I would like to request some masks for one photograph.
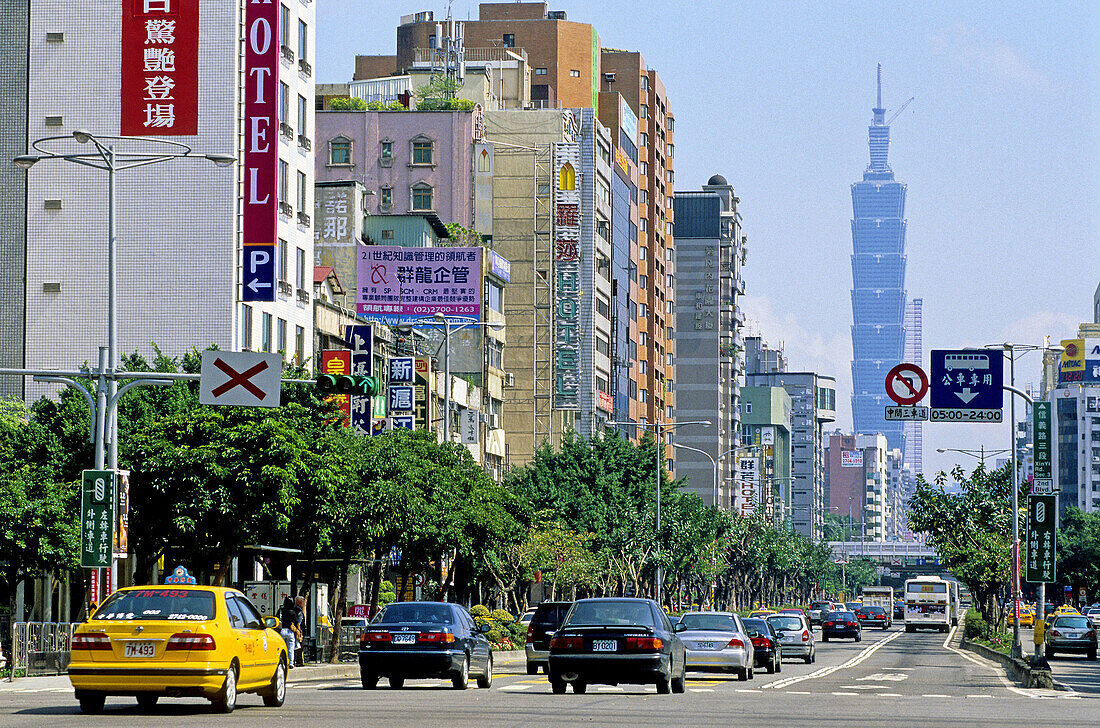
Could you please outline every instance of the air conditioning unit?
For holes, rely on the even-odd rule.
[[[504,372],[504,386],[510,388],[515,386],[515,377],[513,372]]]
[[[500,414],[490,414],[488,421],[488,427],[491,429],[502,429],[502,418]]]

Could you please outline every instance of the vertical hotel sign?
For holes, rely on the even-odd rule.
[[[198,62],[199,0],[123,0],[123,12],[121,28],[120,134],[134,136],[181,136],[198,134]]]
[[[248,0],[245,13],[245,82],[244,175],[242,301],[275,301],[275,260],[276,244],[278,147],[274,131],[277,120],[279,52],[277,44],[279,3],[268,0]]]
[[[555,146],[554,175],[555,192],[554,209],[554,311],[555,331],[554,376],[554,409],[575,410],[579,408],[580,368],[580,216],[581,198],[577,183],[577,171],[580,161],[580,149],[577,143],[564,143]]]

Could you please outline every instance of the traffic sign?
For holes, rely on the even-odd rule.
[[[885,381],[886,393],[897,404],[906,406],[913,405],[920,401],[928,391],[929,382],[923,370],[918,365],[907,363],[895,365],[888,373]]]
[[[1003,418],[1003,356],[1000,351],[973,349],[969,350],[931,350],[930,417],[931,422],[1001,422]]]
[[[95,569],[111,566],[115,519],[115,472],[110,470],[83,470],[82,478],[80,523],[81,537],[80,566]]]
[[[1044,479],[1036,479],[1032,480],[1031,495],[1053,495],[1055,491],[1053,485],[1053,480],[1049,478]]]
[[[1056,542],[1057,538],[1056,519],[1056,495],[1030,495],[1027,500],[1026,558],[1025,575],[1026,581],[1034,583],[1050,583],[1056,581]]]
[[[885,421],[927,421],[929,418],[929,408],[924,406],[885,406]]]
[[[1034,477],[1036,481],[1043,480],[1052,481],[1053,476],[1052,471],[1051,432],[1052,402],[1041,401],[1033,403],[1033,461]]]
[[[280,402],[282,355],[277,353],[270,354],[249,352],[229,352],[208,350],[203,352],[200,383],[200,403],[206,405],[278,407]]]
[[[276,245],[245,245],[243,251],[244,258],[242,272],[242,290],[241,301],[275,302],[276,274],[275,260],[276,254]]]

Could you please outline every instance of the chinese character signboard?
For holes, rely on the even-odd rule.
[[[1056,543],[1056,495],[1030,495],[1028,499],[1027,509],[1026,556],[1025,578],[1027,582],[1038,583],[1042,582],[1050,583],[1055,581]]]
[[[358,247],[357,286],[357,311],[364,319],[392,324],[433,316],[438,312],[447,316],[481,317],[481,248],[414,248],[375,245]]]
[[[128,530],[129,510],[130,470],[118,470],[117,475],[117,482],[116,487],[117,495],[116,523],[113,544],[115,558],[126,558],[128,554]]]
[[[135,136],[181,136],[198,134],[198,66],[199,0],[124,0],[121,28],[120,121],[121,134]]]
[[[580,145],[573,143],[555,145],[554,178],[555,195],[554,204],[554,312],[555,331],[554,364],[554,409],[575,410],[579,408],[580,377],[580,341],[582,334],[580,326],[581,257],[580,192],[577,187],[577,172],[580,161]]]
[[[373,331],[370,325],[346,326],[346,339],[351,348],[350,357],[350,371],[353,376],[373,376]],[[349,403],[349,425],[355,434],[363,436],[371,435],[373,412],[373,397],[365,395],[351,395]]]
[[[344,350],[326,350],[321,352],[321,367],[322,373],[336,376],[349,375],[351,370],[351,352]],[[336,394],[325,398],[329,401],[333,402],[349,421],[346,425],[350,423],[351,410],[350,405],[351,396],[344,394]]]
[[[735,495],[736,505],[736,511],[741,515],[746,517],[751,515],[755,509],[757,500],[757,488],[759,479],[760,465],[759,460],[755,457],[744,457],[737,460],[738,475],[737,480],[737,487]]]
[[[278,42],[279,4],[253,0],[248,0],[245,12],[244,100],[243,231],[244,259],[243,264],[242,301],[274,301],[276,297],[275,282],[276,225],[278,202],[277,178],[278,162],[277,118],[279,54]]]
[[[428,357],[417,357],[414,361],[414,402],[413,413],[416,428],[431,429],[432,376],[431,361]]]
[[[111,566],[115,520],[115,473],[109,470],[84,470],[82,476],[81,513],[80,524],[81,538],[80,565],[84,567],[96,569]]]
[[[1097,340],[1073,339],[1061,341],[1065,350],[1061,356],[1059,374],[1059,385],[1075,383],[1090,385],[1100,385],[1100,344]]]
[[[1033,492],[1038,494],[1042,491],[1053,492],[1053,487],[1051,441],[1051,420],[1052,404],[1048,402],[1034,402],[1033,407]]]
[[[840,451],[841,459],[841,467],[850,468],[863,468],[863,451],[859,450],[847,451],[843,450]]]
[[[999,350],[931,350],[930,403],[930,421],[935,422],[1003,422],[1003,353]]]

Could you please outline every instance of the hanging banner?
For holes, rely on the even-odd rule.
[[[392,246],[371,245],[358,247],[357,286],[357,311],[363,319],[392,325],[440,314],[468,318],[479,318],[481,313],[482,281],[481,247],[415,248]]]
[[[195,135],[198,131],[198,64],[199,0],[123,0],[121,31],[120,134],[132,136],[176,136]]]
[[[580,163],[580,145],[575,143],[555,144],[554,172],[554,308],[555,343],[554,366],[554,410],[579,410],[580,376],[580,340],[582,333],[580,326],[580,281],[581,196],[577,186],[577,174]]]
[[[115,472],[110,470],[83,470],[82,477],[80,523],[81,538],[80,565],[87,568],[111,567],[115,522],[116,493]]]

